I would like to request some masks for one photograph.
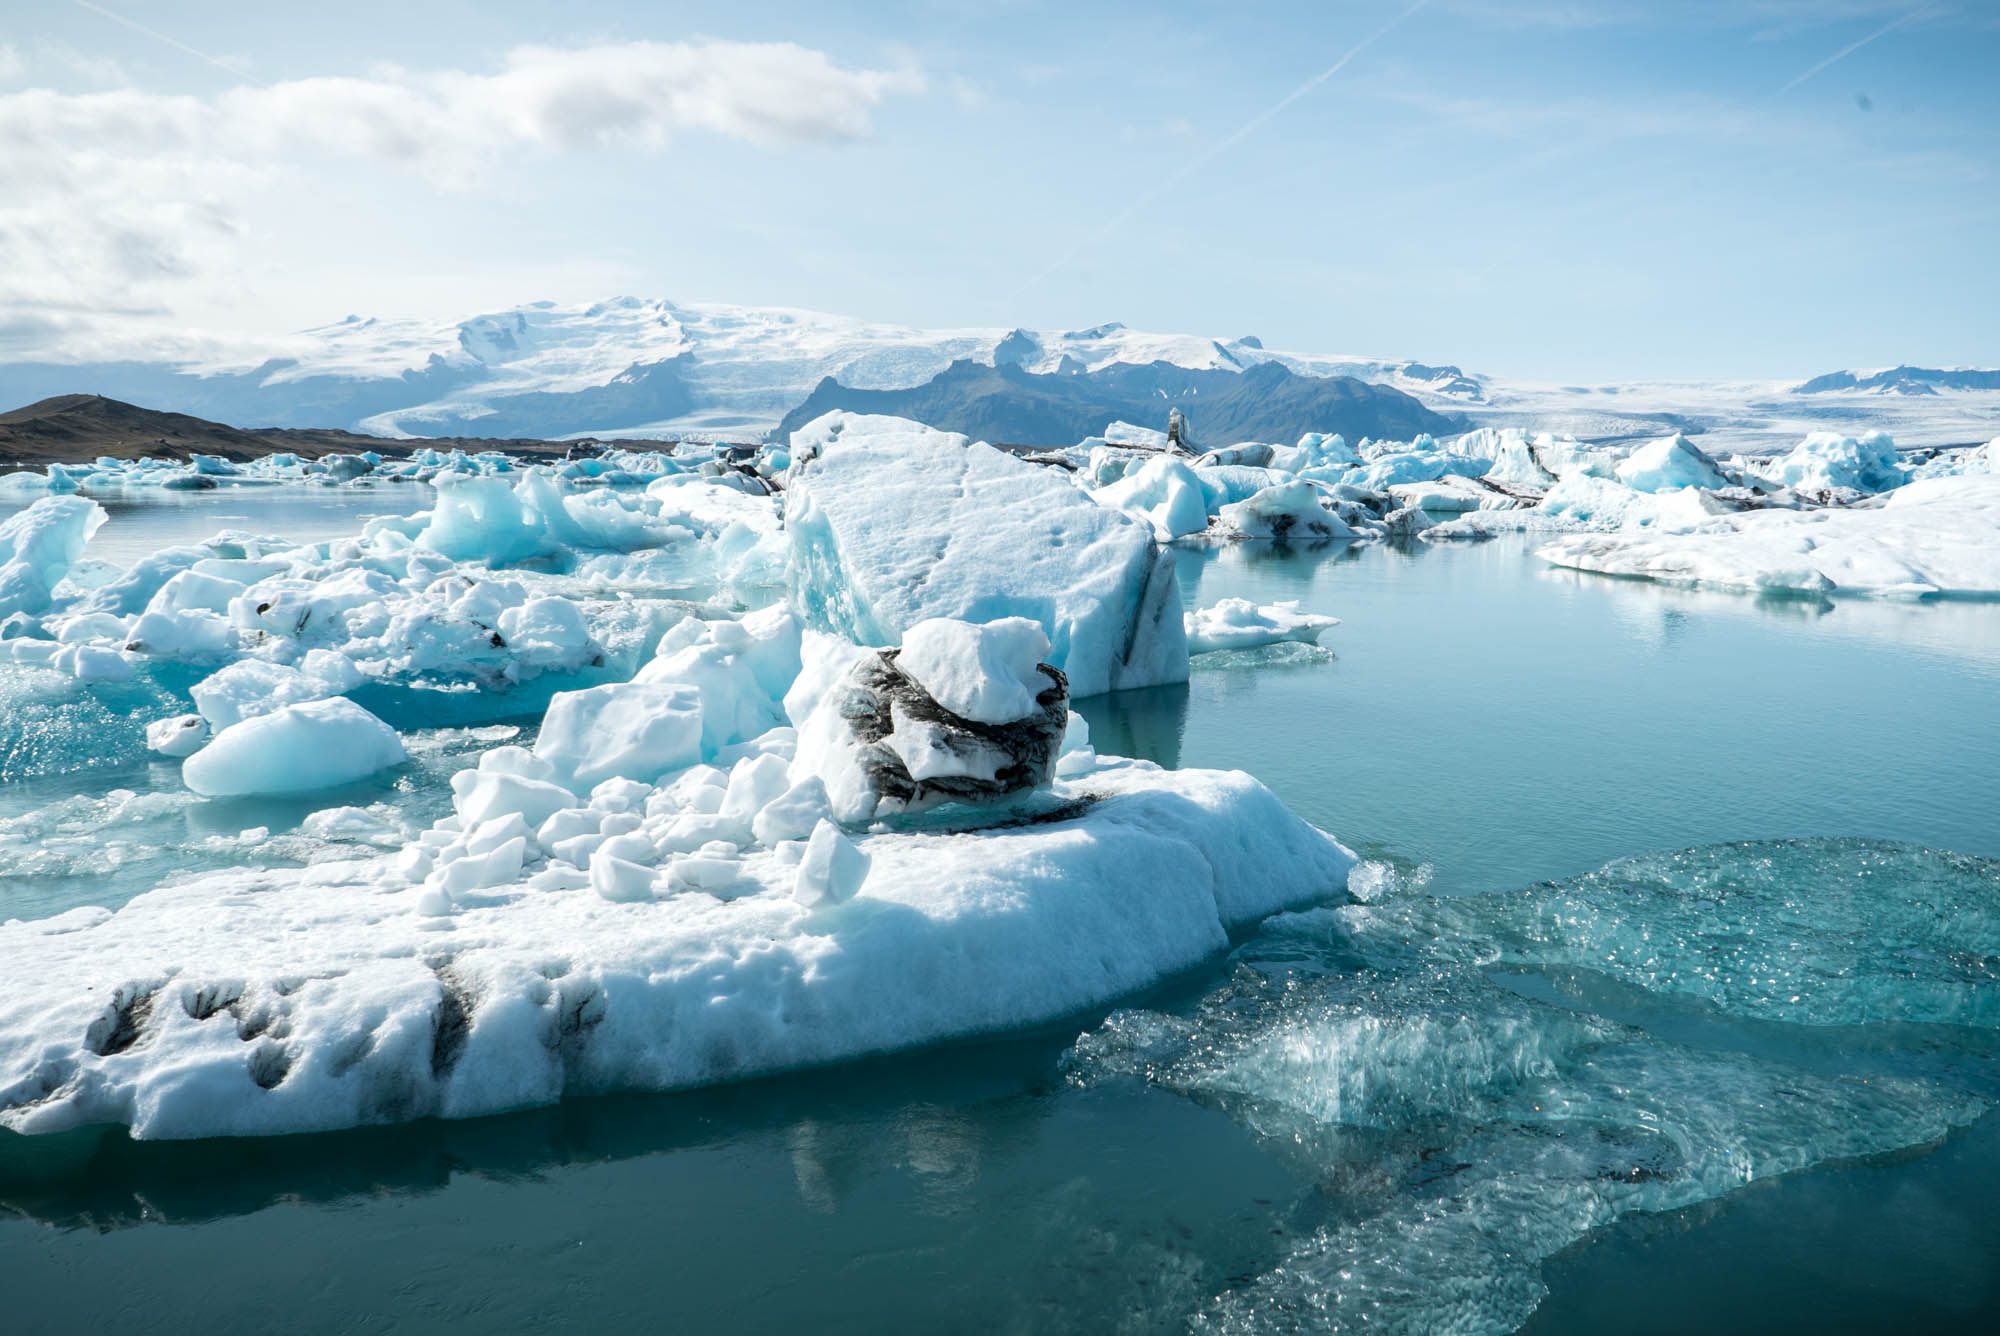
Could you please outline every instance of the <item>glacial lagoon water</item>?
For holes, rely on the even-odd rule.
[[[1321,651],[1296,647],[1200,658],[1190,685],[1084,702],[1098,746],[1176,764],[1243,767],[1371,859],[1362,904],[1281,916],[1218,961],[1144,997],[1034,1033],[685,1095],[587,1098],[505,1117],[253,1142],[135,1144],[114,1133],[0,1139],[0,1280],[7,1330],[434,1331],[506,1327],[878,1331],[1312,1330],[1994,1330],[2000,1314],[2000,887],[2000,605],[1768,602],[1544,570],[1524,538],[1473,547],[1189,551],[1179,558],[1189,600],[1291,598],[1344,619]],[[143,763],[47,774],[0,788],[0,916],[114,902],[186,867],[310,856],[305,804],[204,804],[181,793],[169,768]],[[287,495],[207,494],[117,513],[91,555],[149,525],[148,545],[234,527],[319,538],[358,527],[360,514],[423,505],[416,493],[287,490]],[[415,735],[411,770],[354,796],[427,821],[443,776],[494,733],[444,728]]]

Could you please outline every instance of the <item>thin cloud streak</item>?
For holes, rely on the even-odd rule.
[[[1082,253],[1121,230],[1124,226],[1222,154],[1230,150],[1304,96],[1326,83],[1360,54],[1428,4],[1430,0],[1418,0],[1347,51],[1334,64],[1302,84],[1220,142],[1191,159],[1170,176],[1042,270],[1034,280],[1039,285]]]
[[[77,7],[111,20],[221,69],[241,81],[255,82],[247,72],[227,62],[125,16],[86,0],[69,0]]]
[[[1927,9],[1917,9],[1904,14],[1879,29],[1843,48],[1795,77],[1773,94],[1773,98],[1782,97],[1793,89],[1817,75],[1841,60],[1882,37],[1929,12]]]

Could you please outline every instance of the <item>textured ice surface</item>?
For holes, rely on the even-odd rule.
[[[616,902],[576,881],[504,884],[439,917],[388,859],[228,873],[151,892],[114,913],[83,909],[50,919],[0,925],[10,985],[0,992],[0,1123],[28,1132],[110,1120],[149,1138],[280,1132],[436,1115],[465,1116],[549,1101],[568,1091],[686,1087],[1053,1019],[1145,986],[1223,949],[1229,927],[1338,894],[1353,857],[1240,772],[1163,772],[1138,763],[1100,768],[1058,793],[1075,804],[1034,822],[968,833],[876,834],[855,842],[868,863],[859,890],[841,904],[802,905],[793,893],[801,875],[779,850],[745,855],[725,899],[695,883],[637,903]],[[852,889],[851,867],[836,848],[827,853],[825,889]]]
[[[1202,481],[1183,459],[1160,455],[1142,462],[1136,469],[1092,492],[1098,503],[1122,511],[1147,524],[1162,543],[1205,530],[1209,520],[1208,496]]]
[[[38,613],[49,607],[53,590],[82,554],[90,537],[107,519],[105,510],[95,502],[72,496],[43,497],[0,524],[0,618],[19,612]]]
[[[1614,469],[1618,481],[1638,491],[1657,492],[1686,487],[1716,489],[1728,485],[1727,480],[1711,458],[1681,435],[1676,434],[1638,447]]]
[[[1744,590],[1786,590],[1818,594],[1842,592],[1904,596],[2000,594],[2000,477],[1945,477],[1909,482],[1868,508],[1748,511],[1675,527],[1676,532],[1615,532],[1561,538],[1538,553],[1553,564],[1608,574]]]
[[[810,624],[865,644],[895,645],[910,626],[933,616],[977,622],[1018,615],[1041,623],[1052,644],[1049,661],[1068,675],[1074,696],[1186,680],[1187,666],[1177,578],[1171,557],[1156,549],[1150,529],[1094,502],[1059,471],[1024,463],[991,447],[898,419],[835,413],[795,432],[786,503],[794,603]]]
[[[1025,618],[1005,618],[982,624],[936,619],[920,622],[905,632],[897,669],[917,682],[940,706],[967,719],[988,724],[1006,724],[1035,712],[1037,696],[1048,687],[1048,678],[1038,668],[1051,646],[1038,624]]]
[[[1623,861],[1575,882],[1455,901],[1410,891],[1373,903],[1284,917],[1242,953],[1234,979],[1186,1015],[1122,1011],[1077,1042],[1071,1072],[1080,1083],[1139,1080],[1225,1110],[1317,1184],[1291,1210],[1298,1245],[1273,1268],[1217,1297],[1197,1319],[1198,1329],[1505,1332],[1523,1323],[1545,1293],[1538,1268],[1549,1257],[1622,1216],[1692,1206],[1777,1174],[1932,1142],[1981,1115],[1984,1100],[1953,1085],[1884,1070],[1904,1047],[1920,1056],[1939,1041],[1907,1021],[1992,1025],[1994,863],[1898,846],[1835,841],[1731,846]],[[1776,1020],[1851,1026],[1842,1062],[1774,1057],[1783,1040],[1720,1028]],[[1579,969],[1623,979],[1640,1024],[1567,1001]],[[1700,1032],[1645,1011],[1651,988],[1701,997],[1716,1022]]]
[[[1910,475],[1901,463],[1890,437],[1879,430],[1856,439],[1829,432],[1813,432],[1791,451],[1772,462],[1762,471],[1772,482],[1804,491],[1817,492],[1846,488],[1872,493],[1900,486]]]

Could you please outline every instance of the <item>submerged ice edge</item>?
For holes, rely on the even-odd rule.
[[[2000,1091],[2000,1047],[1990,1006],[2000,862],[1875,841],[1811,840],[1716,846],[1618,861],[1588,876],[1509,893],[1442,898],[1365,867],[1354,878],[1370,903],[1279,917],[1239,953],[1233,978],[1186,1014],[1122,1011],[1080,1038],[1067,1061],[1073,1082],[1138,1081],[1224,1110],[1314,1185],[1288,1211],[1287,1232],[1303,1239],[1253,1280],[1217,1294],[1196,1318],[1198,1330],[1250,1331],[1364,1323],[1380,1330],[1506,1332],[1526,1321],[1545,1293],[1539,1265],[1560,1250],[1630,1213],[1670,1211],[1721,1198],[1750,1182],[1827,1163],[1929,1145],[1984,1116]],[[1561,980],[1581,966],[1631,983],[1622,1020],[1591,1012],[1592,991],[1538,1001],[1510,981],[1521,970]],[[1708,1024],[1686,1026],[1687,1003],[1707,1008]],[[1815,1039],[1828,1025],[1842,1026],[1837,1050]]]

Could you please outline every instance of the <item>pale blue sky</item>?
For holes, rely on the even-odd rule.
[[[1077,327],[1115,319],[1143,328],[1262,337],[1268,346],[1448,361],[1485,372],[1554,379],[1800,376],[1846,365],[2000,363],[2000,4],[1559,0],[1140,5],[993,0],[842,4],[355,2],[318,7],[222,0],[8,0],[0,21],[0,175],[17,187],[0,205],[0,356],[127,354],[210,333],[286,331],[348,314],[458,316],[532,300],[637,295],[806,307],[907,324]],[[626,93],[596,105],[596,61]],[[777,58],[738,43],[804,47]],[[417,89],[422,117],[393,97]]]

